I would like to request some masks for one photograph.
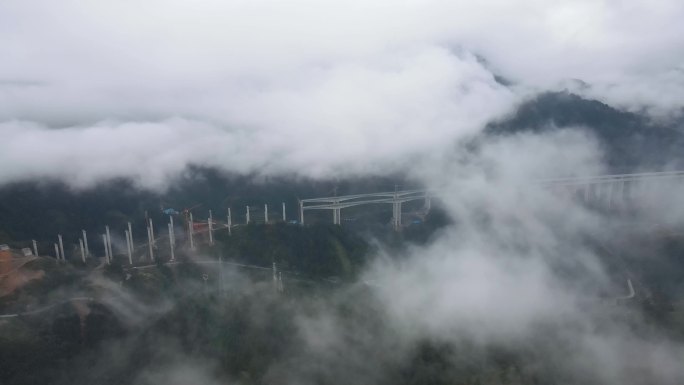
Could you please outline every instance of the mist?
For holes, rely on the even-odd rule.
[[[448,152],[453,143],[479,133],[488,122],[510,115],[518,104],[541,91],[567,90],[602,101],[612,106],[649,114],[654,120],[671,119],[681,115],[682,63],[681,15],[684,10],[676,0],[650,4],[634,1],[618,4],[564,2],[551,5],[529,0],[512,4],[492,0],[476,5],[448,2],[301,2],[285,5],[274,2],[207,2],[191,5],[176,1],[92,5],[78,1],[62,2],[59,6],[42,1],[9,1],[0,6],[0,38],[5,59],[0,66],[0,130],[6,150],[0,156],[2,183],[50,177],[84,188],[110,178],[128,176],[149,189],[163,189],[168,179],[188,164],[208,165],[235,172],[294,173],[314,177],[373,175],[406,169],[416,157]],[[129,166],[141,162],[150,166],[143,170]]]
[[[270,279],[233,267],[214,268],[208,281],[193,263],[216,255],[190,253],[181,273],[159,264],[153,272],[111,269],[88,280],[89,288],[69,287],[52,294],[54,298],[97,293],[103,297],[98,306],[122,328],[54,372],[55,383],[130,383],[389,384],[460,379],[461,383],[684,384],[682,331],[653,319],[643,307],[654,302],[655,283],[637,265],[666,269],[662,249],[650,248],[665,231],[676,233],[684,226],[683,184],[677,180],[616,203],[625,207],[608,210],[546,186],[543,179],[611,174],[608,143],[599,140],[590,127],[574,126],[505,135],[486,131],[488,126],[512,117],[520,106],[543,92],[565,91],[679,130],[684,104],[684,6],[677,1],[604,3],[589,2],[487,1],[473,5],[462,2],[310,1],[209,1],[197,4],[176,1],[104,4],[9,0],[0,9],[0,129],[0,185],[47,180],[58,181],[78,191],[120,178],[131,181],[134,188],[164,193],[191,166],[205,167],[232,174],[334,180],[398,175],[432,192],[437,207],[450,221],[421,242],[391,245],[364,232],[369,247],[363,264],[345,280],[319,280],[309,292],[296,286],[311,279],[287,270],[284,294],[273,290]],[[274,245],[270,259],[277,261],[283,245]],[[684,286],[671,291],[683,295]]]

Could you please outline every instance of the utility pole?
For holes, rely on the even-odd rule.
[[[247,204],[246,209],[246,224],[249,224],[250,220],[250,208]]]
[[[286,224],[286,207],[285,202],[282,202],[282,219]]]
[[[33,247],[34,253],[37,258],[38,255],[38,251],[37,244],[36,240],[32,240]]]
[[[268,205],[266,204],[264,204],[264,224],[268,224]]]
[[[83,239],[85,250],[86,257],[90,256],[88,242],[87,238],[87,234],[85,230],[82,230]]]

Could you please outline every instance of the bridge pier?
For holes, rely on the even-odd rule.
[[[300,200],[299,201],[299,210],[300,224],[303,225],[304,225],[304,201]]]
[[[399,231],[401,228],[402,222],[401,224],[402,202],[398,201],[394,201],[393,204],[393,226],[395,231]]]
[[[339,225],[341,225],[341,208],[336,206],[339,205],[339,201],[334,199],[333,204],[333,220],[334,224]]]

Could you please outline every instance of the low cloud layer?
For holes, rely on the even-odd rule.
[[[568,88],[618,107],[648,112],[660,118],[676,115],[682,110],[684,33],[680,24],[684,8],[678,1],[605,3],[588,2],[488,1],[479,3],[358,1],[333,2],[211,1],[195,4],[179,1],[97,4],[73,0],[55,4],[40,0],[10,1],[0,4],[0,42],[4,59],[0,65],[0,128],[5,150],[0,157],[0,177],[4,182],[52,176],[82,187],[113,176],[130,176],[146,187],[156,188],[189,163],[215,165],[233,172],[293,172],[312,177],[384,173],[400,169],[417,157],[448,151],[454,142],[480,131],[487,122],[504,116],[531,93]],[[506,79],[507,87],[495,80],[495,75]]]

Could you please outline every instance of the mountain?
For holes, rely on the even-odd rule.
[[[675,167],[682,166],[682,150],[684,150],[684,120],[665,122],[656,122],[644,115],[617,109],[596,100],[586,99],[568,92],[551,92],[541,94],[521,105],[512,116],[488,126],[486,132],[491,135],[509,135],[524,132],[533,132],[537,133],[568,128],[579,128],[596,137],[606,152],[606,162],[617,173],[625,173],[640,169],[658,170],[666,166]]]

